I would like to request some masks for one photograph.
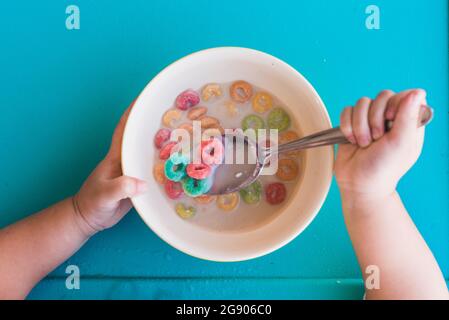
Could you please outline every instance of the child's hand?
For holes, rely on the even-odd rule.
[[[146,188],[146,182],[138,179],[122,175],[121,166],[121,143],[125,124],[133,104],[133,102],[122,116],[118,125],[115,130],[109,152],[87,179],[79,191],[73,198],[73,203],[79,224],[83,231],[87,235],[91,235],[98,231],[111,227],[117,223],[131,208],[132,204],[129,198],[145,192]]]
[[[421,104],[426,104],[425,91],[418,89],[405,91],[398,94],[388,91],[381,92],[375,100],[364,98],[360,99],[354,108],[350,107],[345,108],[341,115],[341,129],[351,144],[339,146],[335,168],[336,177],[342,196],[343,202],[359,200],[378,200],[395,192],[396,186],[400,178],[406,173],[419,157],[422,147],[424,135],[424,127],[418,128],[418,119]],[[393,128],[387,133],[385,132],[384,119],[394,120]]]

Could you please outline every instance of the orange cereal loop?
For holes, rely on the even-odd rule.
[[[183,129],[189,132],[190,136],[193,132],[193,127],[191,123],[183,123],[176,128],[178,129]]]
[[[165,166],[164,162],[160,162],[162,163],[157,163],[153,168],[153,175],[157,183],[158,182],[160,184],[164,184],[166,181],[166,177],[164,171],[164,166]]]
[[[203,194],[205,195],[199,195],[201,196],[194,197],[194,201],[198,203],[199,204],[207,204],[212,202],[216,200],[217,197],[215,196],[209,195]]]
[[[238,109],[233,101],[226,101],[225,103],[225,107],[226,107],[228,112],[230,116],[236,116],[238,113]]]
[[[218,207],[224,211],[228,211],[227,212],[231,211],[236,208],[239,203],[240,198],[239,193],[235,192],[229,194],[219,195],[216,202]]]
[[[165,112],[162,118],[162,122],[164,126],[172,128],[175,128],[178,121],[180,120],[181,116],[181,111],[180,111],[177,109],[169,109],[169,110]]]
[[[252,106],[254,111],[258,113],[264,113],[273,107],[273,100],[270,94],[269,94],[265,92],[258,92],[254,97],[252,101]]]
[[[252,96],[253,91],[252,87],[248,82],[241,80],[240,80],[233,83],[230,88],[230,95],[233,100],[239,103],[244,103],[250,100]]]
[[[212,83],[205,86],[202,91],[202,99],[205,101],[207,101],[213,97],[219,97],[222,95],[222,91],[220,85],[215,83]]]
[[[190,120],[195,120],[199,118],[207,113],[207,108],[205,107],[194,107],[190,109],[187,114],[187,118]]]
[[[209,128],[211,127],[219,124],[219,120],[214,117],[208,116],[203,116],[198,119],[201,123],[201,127],[204,128]]]
[[[299,136],[295,131],[291,130],[286,130],[288,131],[281,132],[279,135],[279,143],[280,145],[283,144],[299,139]],[[290,151],[285,153],[290,156],[295,156],[299,155],[300,151]]]
[[[297,177],[298,173],[298,166],[294,160],[290,159],[284,159],[279,159],[278,164],[278,169],[276,173],[276,176],[280,179],[284,181],[289,181],[293,180]]]
[[[202,140],[204,141],[208,140],[213,137],[221,137],[224,133],[224,129],[220,126],[216,128],[208,128],[203,131],[202,136]]]

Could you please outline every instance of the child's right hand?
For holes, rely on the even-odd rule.
[[[354,202],[366,200],[379,201],[383,198],[394,193],[399,179],[408,171],[418,158],[422,148],[424,136],[424,127],[418,128],[418,121],[420,106],[426,104],[425,91],[418,89],[405,91],[397,94],[390,91],[384,91],[379,94],[376,99],[363,98],[358,101],[355,107],[346,107],[341,115],[341,129],[351,144],[339,145],[335,168],[336,179],[340,189],[344,205],[354,205]],[[384,120],[394,120],[393,128],[389,132],[385,132]]]

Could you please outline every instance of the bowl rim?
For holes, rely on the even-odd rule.
[[[161,239],[166,243],[181,252],[198,259],[215,262],[236,262],[250,260],[267,255],[283,247],[289,243],[302,233],[311,223],[316,217],[323,205],[329,192],[332,182],[333,163],[335,154],[333,146],[328,146],[330,153],[329,155],[332,159],[332,166],[321,198],[314,211],[301,227],[292,232],[281,241],[265,249],[252,253],[242,254],[232,259],[214,259],[205,257],[197,254],[192,250],[184,248],[180,248],[174,241],[167,240],[165,236],[153,228],[142,213],[135,202],[132,196],[130,199],[134,208],[140,217],[149,228]],[[262,51],[246,47],[230,46],[221,46],[198,50],[186,55],[178,59],[167,65],[156,74],[145,86],[140,92],[138,96],[133,100],[132,104],[136,103],[144,91],[166,71],[185,60],[197,55],[226,50],[232,50],[239,51],[261,55],[272,59],[286,67],[297,76],[302,79],[312,94],[314,95],[321,106],[322,111],[325,118],[326,124],[330,129],[332,126],[330,116],[324,103],[312,84],[297,70],[287,63],[280,59],[272,55]],[[121,159],[123,159],[125,135],[126,135],[129,121],[134,109],[131,107],[124,129],[121,142],[120,153]],[[122,174],[125,175],[125,169],[124,162],[121,160],[121,166]]]

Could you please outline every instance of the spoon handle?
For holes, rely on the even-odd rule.
[[[302,149],[337,144],[344,144],[349,142],[344,135],[340,129],[340,127],[336,127],[330,129],[313,134],[278,146],[277,151],[274,148],[270,153],[270,155],[291,151],[294,151]],[[420,115],[418,126],[419,127],[423,126],[427,124],[432,120],[433,116],[433,109],[427,106],[421,106]],[[393,125],[393,121],[387,119],[385,122],[386,131],[389,131]]]

